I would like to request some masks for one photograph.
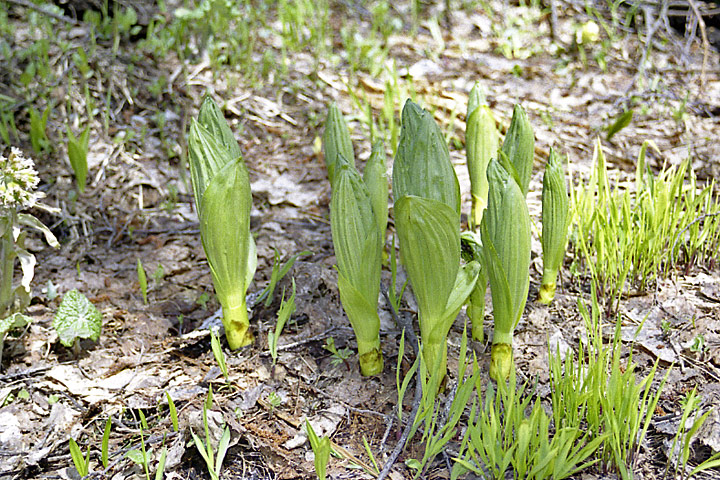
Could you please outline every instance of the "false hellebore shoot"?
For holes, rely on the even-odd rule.
[[[246,301],[246,293],[257,267],[257,256],[255,243],[250,233],[250,215],[252,200],[248,173],[242,158],[239,146],[221,111],[210,97],[206,97],[201,107],[198,118],[192,121],[188,142],[192,184],[200,223],[201,240],[211,271],[216,294],[223,310],[223,323],[229,347],[235,349],[248,345],[254,340],[250,330]]]
[[[569,201],[562,162],[562,158],[551,148],[543,179],[542,204],[542,229],[543,273],[539,296],[539,302],[546,304],[550,304],[555,295],[558,272],[563,263],[567,242],[570,217],[569,212]]]
[[[490,376],[499,382],[507,380],[513,367],[512,339],[514,330],[521,317],[526,303],[529,286],[530,242],[530,220],[524,194],[519,183],[516,169],[505,156],[501,155],[502,164],[493,158],[488,168],[489,192],[488,206],[481,227],[483,265],[487,270],[492,293],[494,324],[493,344],[491,354]]]
[[[365,168],[365,177],[361,177],[354,165],[354,159],[344,157],[353,153],[346,124],[337,106],[331,105],[324,136],[327,167],[332,186],[331,213],[331,227],[338,272],[338,286],[341,302],[356,335],[361,373],[366,376],[380,374],[383,369],[383,359],[379,336],[380,320],[377,312],[383,249],[387,219],[388,184],[385,175],[385,161],[382,144],[375,145]]]
[[[329,107],[323,137],[324,156],[330,182],[331,186],[333,185],[335,176],[335,169],[338,157],[341,156],[353,166],[355,165],[354,152],[348,127],[342,114],[336,103],[332,103]]]
[[[477,250],[480,243],[479,238],[475,237],[474,232],[480,225],[488,199],[488,192],[487,167],[491,158],[496,158],[498,151],[498,134],[495,121],[489,108],[486,104],[480,85],[476,83],[470,92],[466,120],[466,146],[467,164],[471,185],[471,212],[469,220],[470,232],[465,233],[474,258],[481,259]],[[478,280],[469,298],[467,312],[472,324],[472,336],[474,340],[483,342],[483,323],[487,282],[485,271],[481,268]]]
[[[393,169],[393,184],[395,221],[400,243],[401,260],[407,272],[418,306],[423,355],[428,372],[444,372],[447,358],[446,339],[451,326],[477,281],[479,265],[475,260],[460,266],[460,199],[459,186],[442,133],[429,112],[408,100],[403,109],[400,139]]]

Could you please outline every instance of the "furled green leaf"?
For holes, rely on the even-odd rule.
[[[396,201],[410,195],[435,200],[445,204],[460,215],[460,193],[458,180],[450,160],[449,152],[442,133],[430,113],[408,99],[403,109],[402,116],[402,126],[398,148],[393,167],[393,194]]]
[[[519,105],[515,105],[511,122],[502,147],[502,151],[506,154],[518,173],[518,182],[524,196],[527,196],[533,166],[534,154],[534,135],[532,127],[523,108]]]
[[[529,284],[530,240],[530,221],[524,194],[516,180],[498,161],[492,160],[488,168],[489,196],[488,208],[481,224],[484,264],[490,283],[493,302],[494,330],[491,358],[490,375],[499,382],[505,380],[513,369],[512,350],[513,331],[521,316],[526,302]]]
[[[209,130],[197,121],[193,119],[190,128],[188,142],[189,160],[191,173],[191,177],[197,210],[200,211],[201,204],[203,195],[213,177],[229,162],[239,157],[233,158],[231,154]]]
[[[338,269],[338,286],[343,307],[356,335],[361,372],[365,375],[373,375],[381,372],[383,364],[379,338],[380,321],[377,312],[377,305],[380,283],[382,247],[381,235],[368,189],[355,168],[343,160],[342,154],[335,170],[335,180],[331,202],[331,228]]]
[[[543,179],[542,204],[542,239],[543,261],[543,277],[540,295],[540,300],[546,303],[550,302],[554,296],[557,275],[564,259],[567,241],[570,216],[569,211],[569,202],[564,171],[561,158],[551,148]]]
[[[211,269],[216,292],[221,303],[225,306],[227,301],[244,304],[246,292],[256,268],[255,244],[249,232],[252,197],[247,169],[240,157],[228,163],[213,177],[203,195],[199,212],[202,243]]]
[[[490,243],[496,252],[506,276],[510,293],[513,300],[513,316],[512,323],[513,329],[519,319],[526,302],[529,285],[530,239],[530,221],[524,194],[517,183],[497,161],[491,161],[488,171],[488,176],[490,184],[488,208],[483,221],[487,223],[487,235],[483,235],[482,239],[485,249]],[[493,306],[497,305],[493,292]],[[493,274],[490,272],[491,284]]]
[[[89,140],[89,128],[88,126],[77,139],[68,128],[68,155],[71,166],[75,175],[79,191],[82,193],[85,189],[88,170],[87,159],[87,155]]]
[[[471,183],[472,209],[471,220],[473,226],[479,226],[487,204],[488,192],[487,167],[491,158],[496,158],[498,149],[498,134],[495,121],[489,108],[484,105],[480,105],[468,114],[466,136],[467,164]]]
[[[342,165],[336,171],[336,180],[331,201],[331,225],[333,241],[339,271],[354,285],[369,302],[376,301],[379,292],[381,257],[379,233],[370,195],[366,186],[355,169],[349,165]]]
[[[373,145],[371,154],[366,164],[363,174],[363,180],[368,189],[374,214],[376,218],[378,227],[381,237],[381,243],[384,243],[385,233],[387,225],[388,213],[389,181],[387,177],[386,158],[384,146],[381,142],[377,142]]]
[[[95,341],[99,338],[102,325],[102,315],[92,303],[81,293],[78,290],[74,289],[69,291],[65,294],[53,320],[53,326],[56,330],[62,344],[67,347],[71,347],[77,338],[88,338]]]
[[[607,127],[606,140],[610,141],[612,137],[630,124],[633,118],[633,110],[628,110],[620,114],[611,125]]]
[[[208,95],[204,99],[198,115],[198,123],[205,127],[210,134],[217,140],[219,144],[227,150],[230,159],[234,159],[241,156],[241,151],[239,145],[226,120],[222,112],[212,98]]]
[[[342,114],[336,103],[333,102],[329,108],[323,136],[323,144],[325,161],[331,186],[334,184],[336,165],[339,156],[341,156],[354,167],[355,163],[355,157],[348,127]]]
[[[401,258],[418,304],[421,334],[424,340],[428,342],[428,335],[438,321],[442,321],[450,295],[454,287],[460,265],[460,236],[458,216],[451,207],[436,200],[412,196],[403,196],[395,204],[395,220],[400,243]]]

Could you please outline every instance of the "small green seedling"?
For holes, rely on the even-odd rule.
[[[107,469],[109,464],[109,439],[111,431],[111,424],[112,422],[111,417],[108,417],[105,424],[101,447],[101,462],[104,468]]]
[[[31,142],[33,149],[36,153],[40,153],[51,150],[51,143],[46,134],[47,123],[52,106],[48,105],[41,115],[33,108],[30,109],[30,132]]]
[[[224,377],[227,383],[229,381],[229,373],[224,354],[219,338],[215,334],[214,330],[210,329],[211,341],[211,347],[213,354]]]
[[[147,278],[145,270],[139,257],[137,260],[137,273],[138,281],[143,299],[143,302],[146,306],[148,302],[147,297]]]
[[[77,338],[88,338],[96,342],[100,335],[102,324],[102,315],[92,303],[81,293],[74,288],[65,294],[56,314],[53,320],[53,326],[57,332],[60,340],[63,345],[67,347],[73,347]]]
[[[11,330],[27,326],[30,322],[30,318],[18,312],[17,312],[12,315],[0,320],[0,359],[1,361],[4,345],[4,341],[8,334]]]
[[[197,299],[196,302],[199,306],[200,305],[203,310],[207,310],[207,304],[210,300],[210,296],[207,292],[203,292]]]
[[[265,302],[265,307],[269,307],[273,301],[274,291],[278,283],[290,270],[300,256],[312,255],[312,251],[304,251],[294,255],[287,260],[281,267],[280,264],[280,254],[278,250],[274,248],[274,262],[269,283],[261,293],[256,302],[259,303],[264,300]]]
[[[173,400],[168,392],[165,392],[168,403],[173,430],[175,432],[179,432],[179,426],[177,410]]]
[[[282,398],[274,391],[273,391],[269,393],[268,397],[268,401],[271,407],[271,411],[279,407],[283,402]]]
[[[352,350],[348,348],[343,348],[338,350],[335,345],[334,338],[330,337],[326,339],[326,344],[322,347],[331,353],[333,358],[332,358],[331,362],[334,367],[344,362],[347,366],[347,360],[352,354]]]
[[[75,467],[80,477],[84,477],[89,474],[90,452],[90,447],[89,445],[85,457],[80,448],[74,439],[71,438],[69,441],[69,448],[72,460]]]
[[[613,136],[626,127],[630,124],[633,118],[633,110],[626,110],[616,118],[613,123],[606,128],[607,132],[606,136],[606,140],[610,141]]]
[[[207,417],[207,413],[212,407],[212,387],[210,386],[207,398],[203,405],[203,422],[206,440],[205,444],[191,429],[193,441],[198,451],[206,463],[211,480],[218,480],[224,459],[228,449],[230,440],[230,432],[227,426],[224,428],[222,436],[218,445],[217,455],[213,450]]]
[[[287,321],[294,312],[296,307],[295,303],[296,287],[294,279],[292,280],[292,293],[289,299],[285,300],[284,291],[283,292],[283,297],[281,302],[281,306],[278,312],[278,317],[274,332],[272,331],[268,333],[268,342],[269,348],[273,362],[273,366],[277,361],[278,354],[277,347],[277,343],[280,335]]]
[[[89,144],[89,136],[90,130],[87,126],[78,138],[74,136],[69,128],[67,132],[68,140],[68,153],[69,161],[75,175],[76,180],[79,192],[82,193],[85,191],[88,171],[87,156]]]
[[[308,420],[306,420],[305,425],[311,447],[315,456],[314,463],[317,476],[319,480],[326,480],[326,470],[331,451],[331,445],[330,440],[327,436],[318,437]]]

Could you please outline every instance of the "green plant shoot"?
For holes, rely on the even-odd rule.
[[[569,201],[562,158],[551,148],[543,179],[542,204],[542,229],[543,273],[539,296],[539,302],[549,304],[555,296],[557,276],[563,262],[567,244],[570,219],[569,208]]]
[[[330,439],[325,436],[319,438],[308,420],[306,420],[305,426],[309,441],[315,457],[314,463],[317,476],[319,480],[325,480],[327,465],[332,449]]]
[[[492,294],[494,322],[494,331],[491,355],[490,376],[499,382],[507,380],[513,368],[512,337],[514,329],[519,321],[526,303],[529,285],[530,241],[530,220],[524,194],[517,179],[517,173],[506,157],[500,155],[504,165],[493,159],[488,167],[489,193],[488,207],[481,226],[483,265],[487,270]]]
[[[524,196],[527,196],[533,166],[534,152],[534,135],[532,127],[523,108],[519,105],[515,105],[511,122],[505,137],[502,147],[502,151],[508,158],[514,167],[517,173],[517,182]]]
[[[268,332],[268,342],[269,348],[273,362],[273,366],[277,362],[278,354],[278,340],[287,321],[295,311],[296,307],[295,301],[296,291],[296,287],[294,279],[292,281],[292,293],[288,299],[285,298],[284,291],[282,296],[281,305],[277,315],[277,321],[274,331]]]
[[[191,123],[188,144],[192,183],[200,222],[201,238],[211,271],[216,293],[223,310],[223,323],[229,347],[234,350],[252,343],[254,337],[249,329],[246,293],[257,267],[257,256],[255,243],[250,232],[250,214],[252,198],[248,173],[241,156],[239,146],[221,112],[211,97],[206,97],[201,107],[198,120]]]
[[[339,155],[343,157],[354,166],[355,164],[355,158],[349,130],[342,113],[336,103],[332,103],[329,108],[323,136],[323,144],[325,161],[331,186],[334,186],[335,170]]]
[[[496,124],[490,109],[485,104],[480,86],[477,82],[470,92],[466,124],[466,146],[467,164],[471,185],[471,214],[469,220],[471,230],[475,230],[480,225],[484,211],[487,205],[488,195],[487,167],[491,158],[496,158],[499,145]]]
[[[83,193],[85,189],[88,170],[87,159],[87,155],[89,143],[89,138],[90,128],[86,127],[79,137],[75,137],[69,128],[67,132],[68,140],[68,154],[69,162],[74,172],[79,192]]]
[[[136,267],[138,280],[139,285],[144,304],[147,305],[148,302],[147,297],[147,291],[148,287],[147,280],[147,276],[145,270],[143,266],[140,258],[138,258]]]
[[[356,336],[361,374],[368,376],[380,373],[384,367],[379,335],[380,321],[377,311],[382,257],[382,237],[378,227],[378,221],[373,209],[373,203],[366,185],[355,168],[340,155],[335,168],[335,178],[331,202],[331,226],[338,271],[338,285],[341,301]]]
[[[423,352],[428,372],[445,372],[447,355],[446,340],[450,328],[477,281],[479,264],[474,261],[460,267],[460,201],[459,186],[442,133],[430,114],[408,99],[403,110],[401,135],[393,170],[393,191],[396,199],[394,209],[396,226],[400,244],[401,258],[417,301]]]
[[[379,232],[381,233],[381,241],[384,246],[385,235],[388,219],[388,208],[389,186],[386,167],[386,157],[383,142],[376,142],[372,147],[372,151],[363,172],[363,180],[368,190],[370,197],[373,211],[375,215]]]

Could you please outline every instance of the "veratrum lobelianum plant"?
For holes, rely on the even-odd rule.
[[[514,366],[512,348],[513,332],[519,321],[526,304],[529,286],[530,242],[530,220],[525,198],[519,182],[517,172],[505,155],[501,154],[500,161],[492,159],[488,168],[489,192],[488,206],[481,227],[483,266],[487,271],[490,282],[493,304],[494,330],[491,354],[490,376],[498,382],[507,380]]]
[[[35,217],[21,211],[36,205],[43,194],[36,191],[39,178],[32,159],[25,157],[18,148],[13,147],[7,157],[0,153],[0,320],[20,312],[30,303],[30,283],[34,275],[35,257],[23,246],[27,234],[23,229],[27,227],[40,231],[44,236],[47,243],[56,248],[60,246],[51,231]],[[20,285],[13,289],[13,277],[16,258],[19,259],[22,272]]]
[[[463,234],[471,236],[468,243],[474,251],[479,247],[479,238],[474,235],[475,230],[479,228],[488,200],[488,192],[487,167],[491,158],[497,158],[499,143],[499,136],[492,113],[487,105],[479,83],[476,83],[469,94],[468,106],[466,120],[466,148],[467,164],[471,185],[471,212],[469,220],[470,232]],[[472,338],[477,341],[482,342],[484,337],[483,324],[485,305],[485,295],[487,287],[487,279],[485,271],[481,268],[478,280],[469,298],[467,312],[472,324]],[[475,258],[481,258],[477,252],[472,252]]]
[[[488,191],[487,168],[491,158],[497,158],[497,153],[499,146],[499,137],[494,118],[491,111],[485,101],[480,85],[476,82],[469,95],[468,106],[466,120],[466,148],[467,164],[471,185],[471,214],[469,219],[470,229],[474,231],[480,225],[484,211],[487,205],[488,197]]]
[[[542,280],[538,299],[541,303],[550,304],[554,298],[556,290],[556,283],[559,270],[562,265],[568,240],[570,219],[569,208],[569,201],[562,158],[551,148],[543,179],[542,202],[542,235],[543,269]]]
[[[363,178],[354,166],[354,160],[346,159],[345,154],[352,154],[352,146],[349,142],[349,132],[339,109],[333,104],[330,108],[324,136],[326,155],[334,156],[334,160],[327,163],[332,188],[331,209],[331,227],[338,272],[338,288],[342,304],[356,336],[361,373],[366,376],[380,374],[383,369],[383,359],[379,336],[380,320],[377,312],[383,251],[388,214],[388,183],[386,172],[384,146],[380,143],[376,143],[366,164]]]
[[[246,293],[256,270],[257,258],[255,243],[250,232],[250,215],[252,200],[248,173],[242,158],[239,146],[222,113],[213,100],[209,96],[204,99],[197,120],[193,119],[190,128],[188,144],[191,176],[197,210],[200,221],[201,240],[211,271],[215,290],[223,311],[223,323],[229,347],[235,349],[248,345],[254,340],[250,330],[246,300]]]
[[[449,329],[476,283],[479,269],[479,262],[473,261],[461,266],[460,261],[460,199],[459,186],[442,133],[429,112],[408,100],[403,108],[401,134],[393,169],[393,185],[395,222],[400,244],[401,260],[405,268],[417,302],[423,354],[428,372],[445,372],[447,354],[446,343]]]
[[[329,107],[323,137],[323,145],[325,161],[331,186],[333,185],[335,174],[335,167],[339,156],[341,156],[354,167],[355,165],[354,149],[352,144],[348,127],[342,114],[336,103],[333,102]]]

